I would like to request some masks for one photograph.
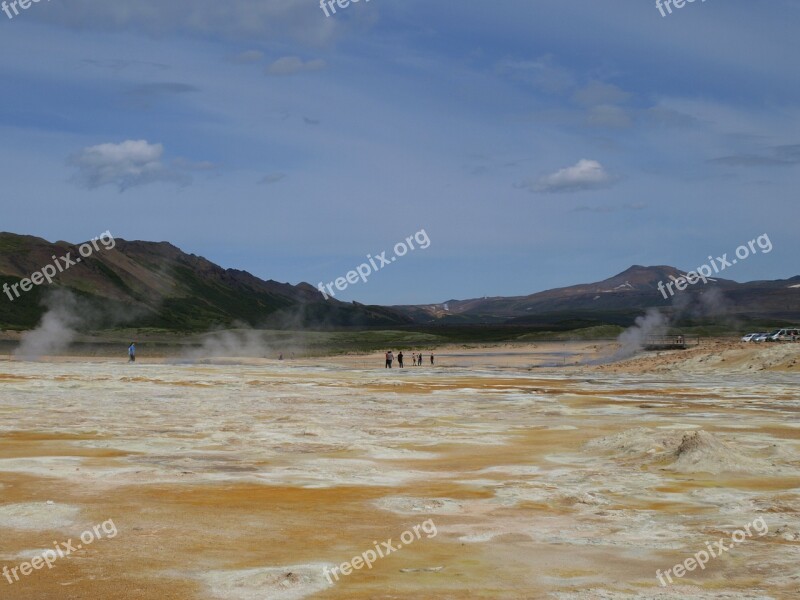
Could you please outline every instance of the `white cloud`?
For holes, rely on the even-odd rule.
[[[572,166],[561,169],[549,175],[544,176],[533,182],[525,182],[519,186],[536,192],[543,193],[573,192],[608,187],[616,181],[598,161],[583,159]]]
[[[320,59],[305,61],[296,56],[286,56],[276,60],[272,64],[267,67],[267,73],[271,75],[289,75],[306,71],[314,71],[323,69],[326,65],[325,61]]]
[[[129,188],[156,182],[170,182],[180,184],[187,184],[192,182],[188,172],[194,170],[206,170],[214,167],[208,163],[193,164],[185,159],[178,158],[169,165],[163,162],[164,149],[162,144],[151,144],[144,140],[128,140],[118,144],[108,143],[88,147],[69,158],[68,164],[78,169],[72,180],[79,185],[88,189],[94,189],[107,185],[117,186],[121,192]]]

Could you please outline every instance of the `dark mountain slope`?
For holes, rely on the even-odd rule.
[[[389,309],[325,300],[320,293],[308,284],[293,285],[260,279],[244,271],[223,268],[201,257],[184,253],[178,248],[166,242],[157,243],[117,239],[114,249],[105,249],[101,241],[100,250],[56,276],[53,285],[38,286],[11,301],[5,293],[0,296],[0,328],[28,328],[37,324],[45,309],[42,302],[56,287],[68,290],[81,299],[81,306],[93,313],[92,322],[99,327],[113,324],[186,330],[201,330],[238,323],[279,328],[283,326],[306,327],[391,326],[408,325],[412,319]],[[65,242],[52,243],[35,237],[0,232],[0,283],[14,284],[54,262],[52,256],[60,257],[70,253],[73,261],[80,256],[76,245]]]

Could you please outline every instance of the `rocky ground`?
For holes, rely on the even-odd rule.
[[[71,359],[33,363],[0,359],[0,567],[18,568],[19,581],[0,576],[0,597],[11,600],[102,599],[248,600],[253,599],[514,599],[797,598],[800,590],[800,404],[796,366],[800,344],[753,346],[713,341],[695,350],[650,354],[615,364],[589,365],[614,347],[595,343],[438,350],[437,365],[385,371],[380,354],[305,361],[214,360],[208,364]],[[99,528],[100,537],[26,576],[18,565],[113,520],[115,536]],[[656,577],[722,539],[731,549],[664,587]],[[329,583],[325,573],[390,539],[396,551]],[[731,535],[747,526],[751,534],[732,545]]]

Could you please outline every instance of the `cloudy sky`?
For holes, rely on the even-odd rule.
[[[800,212],[797,195],[800,155],[799,2],[791,0],[710,0],[686,5],[664,18],[651,0],[362,0],[327,16],[315,0],[52,0],[0,15],[0,66],[4,95],[0,119],[1,230],[78,242],[110,230],[116,237],[171,242],[186,251],[263,278],[294,283],[331,281],[423,228],[432,242],[337,297],[371,303],[425,303],[489,295],[513,295],[606,278],[636,264],[693,268],[767,232],[774,250],[740,262],[725,275],[739,281],[800,275]]]

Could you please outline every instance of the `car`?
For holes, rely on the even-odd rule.
[[[749,333],[742,337],[741,340],[743,342],[749,342],[754,341],[754,338],[763,334],[764,333]]]
[[[765,342],[768,338],[770,334],[768,333],[761,333],[751,339],[754,342]]]
[[[788,329],[780,329],[773,332],[768,336],[768,341],[793,341],[797,340],[800,335],[800,329],[786,328]]]

